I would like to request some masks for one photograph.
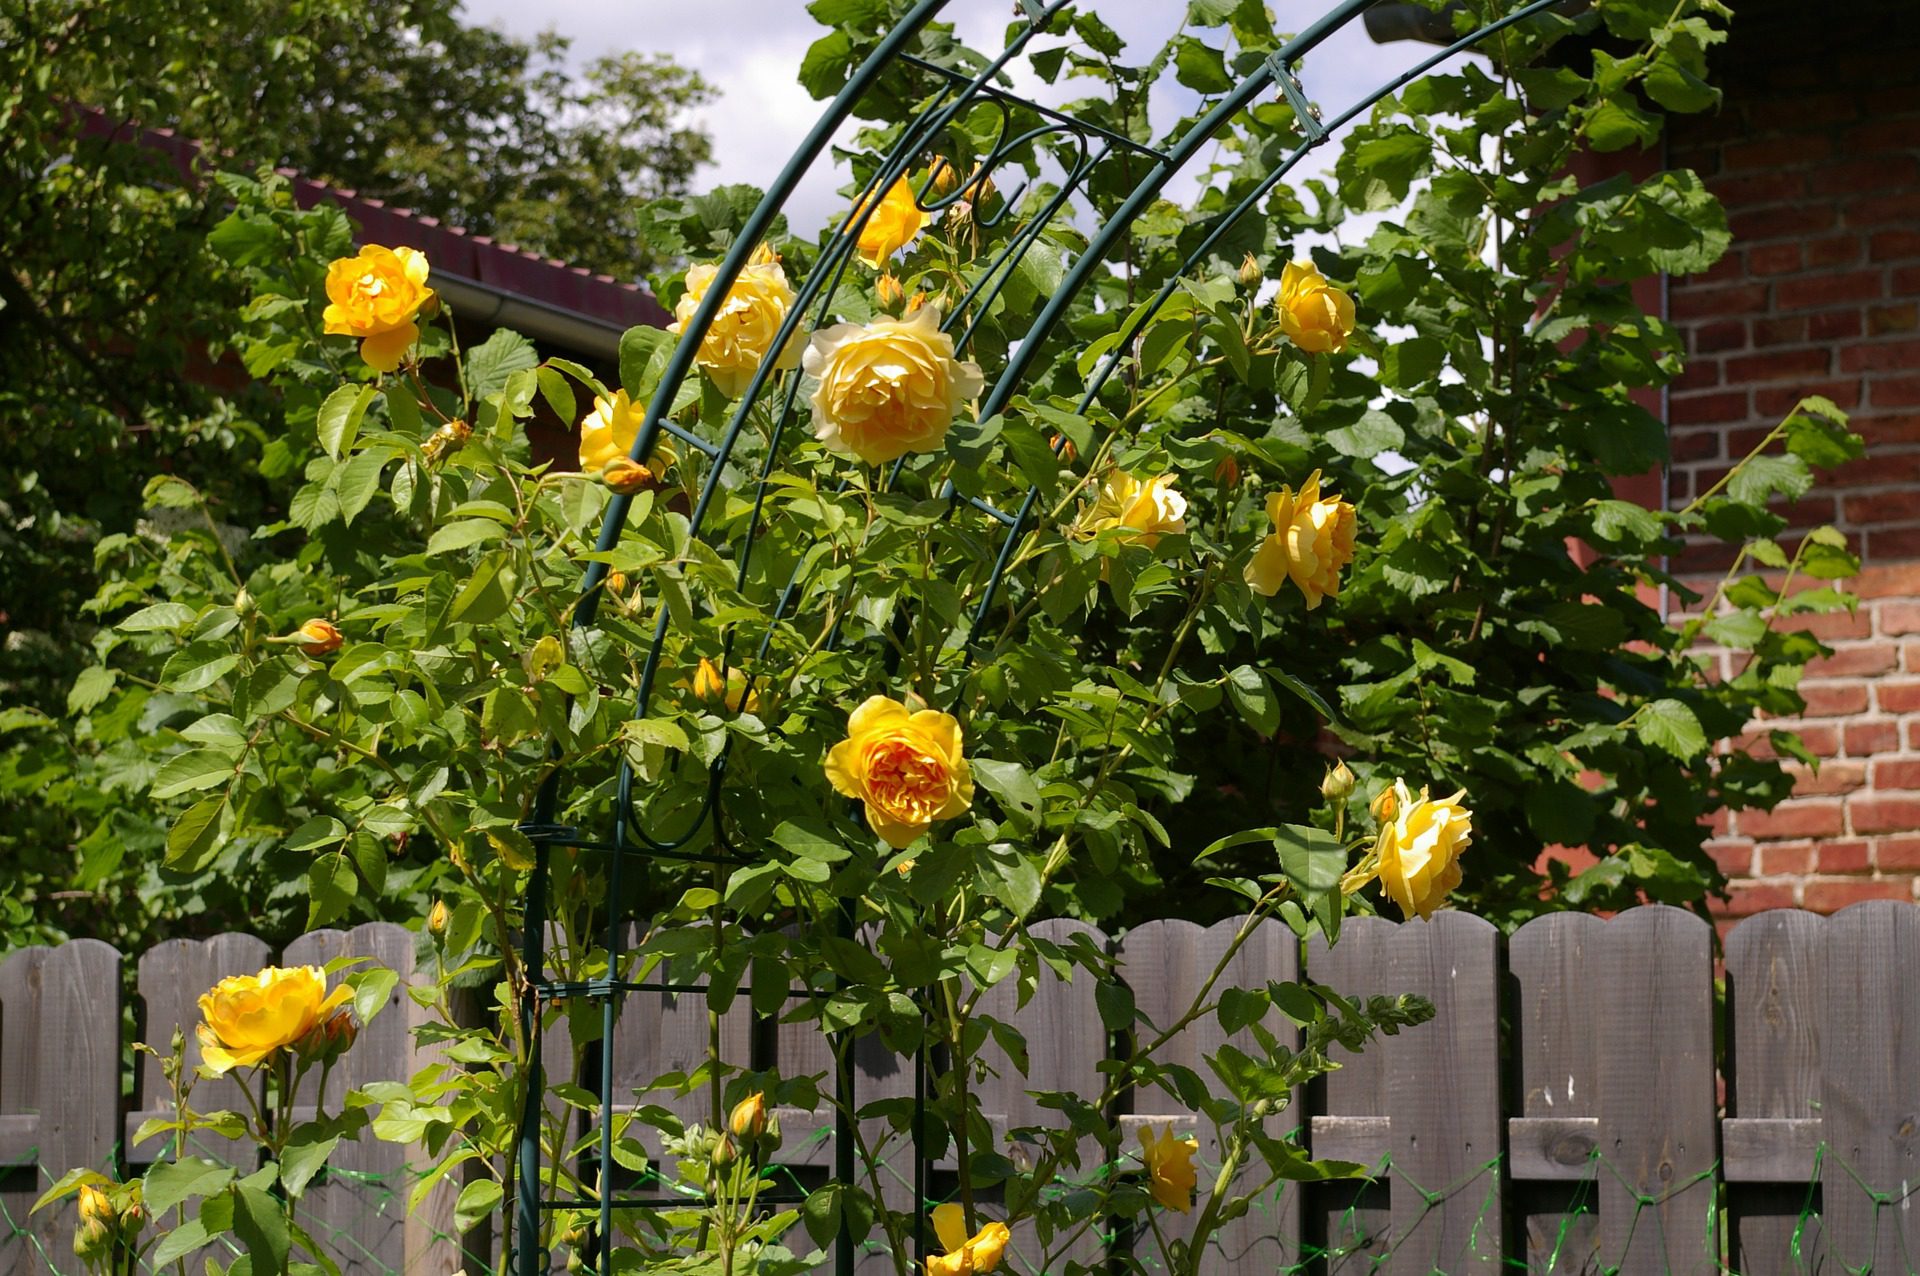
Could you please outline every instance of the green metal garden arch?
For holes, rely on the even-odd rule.
[[[1379,0],[1343,0],[1274,51],[1162,151],[1008,93],[995,82],[1003,70],[1072,0],[1019,0],[1022,15],[1004,49],[972,76],[913,55],[914,41],[951,0],[919,0],[874,49],[820,116],[744,223],[669,357],[630,455],[637,462],[651,455],[664,431],[712,462],[689,515],[690,534],[699,537],[741,433],[771,379],[772,360],[761,363],[716,440],[681,429],[666,415],[731,287],[805,175],[864,97],[891,68],[909,66],[931,75],[938,84],[865,183],[853,217],[830,237],[769,348],[780,350],[805,322],[825,319],[879,193],[891,188],[964,109],[983,104],[999,107],[1008,126],[978,167],[981,176],[1046,135],[1065,135],[1075,156],[1053,194],[1029,210],[974,287],[942,321],[962,350],[974,334],[962,317],[998,294],[1021,256],[1062,211],[1093,167],[1120,147],[1138,154],[1148,168],[1121,204],[1093,233],[987,389],[977,411],[983,420],[1004,409],[1069,305],[1171,180],[1232,117],[1275,91],[1291,106],[1302,137],[1281,163],[1213,226],[1175,274],[1124,324],[1120,340],[1092,374],[1079,406],[1084,411],[1119,366],[1135,336],[1169,300],[1183,278],[1317,146],[1376,102],[1488,37],[1567,0],[1529,0],[1442,48],[1327,119],[1310,103],[1298,70],[1303,58]],[[561,847],[608,856],[609,900],[619,900],[623,866],[653,856],[729,864],[721,853],[683,851],[711,816],[728,760],[724,750],[712,765],[705,801],[681,829],[647,829],[633,803],[635,773],[622,761],[608,835],[598,838],[556,823],[559,775],[549,776],[522,831],[536,847],[536,865],[527,890],[522,956],[530,984],[521,1009],[523,1040],[537,1041],[543,1007],[583,998],[600,1006],[603,1047],[591,1085],[605,1109],[614,1085],[613,1028],[622,998],[633,992],[703,993],[704,985],[619,979],[625,921],[618,906],[606,910],[607,977],[573,985],[544,979],[550,852]],[[661,1199],[601,1191],[596,1199],[568,1200],[543,1197],[539,1125],[546,1085],[537,1050],[530,1061],[515,1167],[515,1271],[518,1276],[545,1276],[551,1259],[539,1241],[541,1214],[558,1208],[594,1211],[600,1237],[611,1236],[614,1210],[661,1208]],[[999,525],[1001,549],[975,613],[975,629],[994,604],[997,589],[1041,493],[1035,487],[1010,511],[948,488],[944,498]],[[773,412],[773,438],[755,488],[749,531],[733,548],[740,578],[745,580],[781,436],[791,422],[801,379],[791,376]],[[836,1180],[852,1179],[853,1075],[844,1041],[836,1041]],[[653,697],[673,617],[662,607],[643,663],[634,716],[645,717]],[[597,562],[587,570],[574,624],[591,624],[609,568]],[[634,498],[613,496],[596,542],[602,552],[616,546]],[[929,185],[917,194],[922,210],[936,212],[975,190],[974,178],[935,199]],[[914,1180],[916,1201],[924,1201],[927,1164],[915,1121]],[[599,1121],[598,1165],[612,1165],[612,1121]],[[836,1259],[839,1276],[852,1272],[853,1248],[844,1225]],[[785,615],[801,585],[796,575],[777,602],[774,621]],[[1014,131],[1013,110],[1044,122]],[[916,1062],[917,1094],[924,1095],[925,1054]],[[612,1272],[610,1249],[600,1247],[600,1276]]]

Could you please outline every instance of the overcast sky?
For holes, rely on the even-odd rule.
[[[714,140],[716,161],[696,178],[697,189],[729,181],[763,186],[777,173],[822,108],[796,82],[796,71],[809,44],[824,32],[798,0],[465,0],[470,19],[525,36],[550,28],[574,40],[574,55],[582,61],[605,51],[624,49],[666,53],[697,70],[720,90],[719,100],[700,114]],[[1308,93],[1332,115],[1432,50],[1409,42],[1375,46],[1357,20],[1318,49],[1304,67]],[[1185,0],[1098,0],[1095,9],[1129,44],[1129,60],[1141,61],[1179,26]],[[975,49],[998,49],[1013,6],[1010,0],[953,0],[943,15]],[[843,207],[836,190],[847,174],[823,170],[810,174],[787,207],[793,230],[808,237]],[[1297,29],[1322,13],[1330,0],[1269,0],[1283,29]],[[1023,77],[1016,87],[1045,103],[1085,94],[1092,81],[1047,86]],[[1154,112],[1156,125],[1169,123],[1191,100],[1166,99]],[[1335,149],[1329,144],[1308,158],[1308,167],[1330,165]],[[1192,189],[1169,189],[1176,199]],[[1168,89],[1186,94],[1168,78]]]

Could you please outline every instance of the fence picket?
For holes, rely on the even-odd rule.
[[[1602,1258],[1619,1276],[1714,1276],[1718,1271],[1715,1167],[1717,1156],[1711,926],[1692,912],[1654,904],[1629,910],[1606,922],[1589,969],[1597,993],[1601,1170],[1599,1199]]]
[[[1489,922],[1464,912],[1441,912],[1428,921],[1400,925],[1389,947],[1385,992],[1419,993],[1435,1005],[1436,1019],[1381,1041],[1391,1106],[1391,1208],[1395,1270],[1440,1276],[1497,1272],[1503,1264],[1502,1150],[1498,984],[1498,932]]]
[[[1386,1254],[1392,1225],[1389,1190],[1385,1173],[1388,1148],[1388,1103],[1385,1060],[1379,1048],[1355,1054],[1335,1045],[1331,1055],[1341,1066],[1320,1083],[1321,1105],[1310,1120],[1310,1147],[1315,1158],[1355,1161],[1378,1169],[1378,1176],[1363,1183],[1331,1183],[1311,1194],[1322,1201],[1310,1222],[1319,1232],[1308,1240],[1325,1248],[1328,1276],[1363,1276],[1374,1271]],[[1344,995],[1361,997],[1395,991],[1381,985],[1396,925],[1379,917],[1356,917],[1342,925],[1339,942],[1331,947],[1317,934],[1307,944],[1306,971],[1309,978]]]
[[[1822,1270],[1824,1248],[1818,1214],[1807,1214],[1814,1160],[1789,1161],[1774,1172],[1795,1172],[1800,1182],[1743,1181],[1734,1157],[1736,1129],[1741,1121],[1818,1121],[1821,1115],[1826,922],[1816,914],[1782,909],[1764,912],[1742,921],[1728,936],[1725,947],[1728,1013],[1727,1122],[1726,1129],[1728,1200],[1732,1265],[1745,1276],[1804,1276]]]
[[[1823,1056],[1823,1135],[1826,1151],[1822,1186],[1823,1222],[1830,1257],[1846,1271],[1910,1272],[1920,1263],[1920,1221],[1911,1217],[1920,1180],[1920,1019],[1913,1009],[1913,972],[1920,967],[1920,911],[1903,902],[1873,901],[1852,906],[1826,919],[1825,989],[1826,1041],[1837,1044]]]
[[[1588,914],[1558,913],[1531,919],[1517,930],[1509,943],[1509,967],[1516,996],[1514,1023],[1520,1067],[1521,1119],[1510,1123],[1510,1173],[1514,1183],[1515,1209],[1523,1224],[1527,1271],[1545,1276],[1597,1276],[1599,1231],[1594,1207],[1597,1165],[1593,1156],[1598,1132],[1598,1055],[1591,975],[1587,965],[1599,948],[1605,922]]]

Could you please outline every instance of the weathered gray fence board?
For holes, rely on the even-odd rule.
[[[1920,1264],[1920,1219],[1914,1219],[1914,1190],[1920,1186],[1920,1010],[1916,1010],[1915,972],[1920,969],[1920,911],[1901,902],[1875,901],[1853,906],[1825,920],[1825,1040],[1835,1045],[1823,1055],[1823,1115],[1827,1153],[1822,1187],[1823,1221],[1829,1254],[1847,1271],[1906,1272]]]
[[[1823,1248],[1818,1217],[1804,1218],[1817,1147],[1803,1148],[1777,1169],[1797,1177],[1799,1182],[1743,1182],[1736,1130],[1756,1121],[1818,1121],[1821,1112],[1826,923],[1816,914],[1777,909],[1754,916],[1734,929],[1725,943],[1728,1014],[1727,1120],[1723,1134],[1733,1267],[1745,1276],[1801,1276],[1821,1270]]]
[[[715,1125],[717,1099],[712,1084],[704,1084],[682,1095],[663,1090],[644,1092],[657,1078],[668,1073],[692,1074],[713,1052],[720,1060],[742,1069],[751,1063],[752,1017],[744,995],[738,997],[725,1013],[712,1022],[706,993],[631,992],[621,1000],[610,1045],[614,1058],[612,1103],[615,1108],[651,1103],[671,1110],[688,1124]],[[644,977],[650,982],[695,982],[663,961]],[[635,1126],[632,1133],[656,1156],[659,1147],[651,1130]],[[638,943],[638,928],[629,935],[629,946]]]
[[[1340,1123],[1315,1115],[1310,1131],[1310,1148],[1317,1158],[1351,1159],[1382,1170],[1389,1141],[1389,1109],[1384,1055],[1378,1048],[1355,1054],[1336,1046],[1331,1055],[1342,1066],[1323,1080],[1324,1112]],[[1389,1198],[1383,1174],[1380,1182],[1364,1185],[1333,1184],[1317,1194],[1325,1200],[1319,1221],[1330,1276],[1360,1276],[1373,1271],[1386,1251],[1392,1227]],[[1307,945],[1306,975],[1344,995],[1363,997],[1393,991],[1382,986],[1396,926],[1382,918],[1362,917],[1349,919],[1342,927],[1339,942],[1330,948],[1317,934]],[[1358,1129],[1341,1124],[1353,1118],[1377,1118],[1379,1124],[1359,1129],[1373,1131],[1364,1137],[1351,1137]]]
[[[1442,1276],[1499,1271],[1504,1253],[1498,968],[1498,932],[1490,923],[1466,913],[1441,912],[1431,920],[1399,926],[1389,947],[1386,990],[1425,995],[1437,1009],[1434,1021],[1406,1030],[1381,1042],[1391,1106],[1392,1207],[1394,1270]]]
[[[1606,922],[1589,968],[1602,1029],[1598,1043],[1601,1149],[1607,1163],[1600,1177],[1600,1227],[1602,1259],[1623,1276],[1712,1276],[1719,1271],[1716,1187],[1712,1174],[1717,1158],[1711,926],[1695,914],[1663,905],[1630,910]]]
[[[1519,929],[1509,943],[1509,963],[1515,1000],[1514,1025],[1520,1068],[1521,1118],[1544,1137],[1531,1144],[1509,1129],[1510,1153],[1530,1272],[1556,1276],[1588,1276],[1599,1271],[1594,1148],[1598,1130],[1598,1072],[1596,1016],[1568,1010],[1589,1005],[1595,993],[1587,963],[1599,943],[1605,923],[1589,914],[1559,913],[1537,918]],[[1553,1166],[1579,1175],[1571,1181],[1529,1181],[1529,1172],[1542,1173]],[[1531,1122],[1593,1120],[1590,1134],[1584,1125],[1549,1129]]]
[[[7,1028],[0,1051],[0,1112],[33,1116],[31,1139],[36,1158],[25,1189],[5,1192],[1,1205],[22,1233],[0,1238],[0,1270],[25,1276],[57,1270],[68,1261],[75,1214],[71,1202],[27,1218],[37,1195],[68,1169],[82,1165],[110,1171],[119,1137],[118,1102],[122,1057],[120,1022],[121,957],[109,944],[83,939],[54,948],[31,948],[15,954],[0,969],[0,1009],[10,1025],[31,1025],[30,1033]]]

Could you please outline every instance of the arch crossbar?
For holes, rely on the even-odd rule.
[[[866,224],[885,194],[964,112],[983,106],[1000,112],[1001,131],[972,174],[946,194],[935,193],[931,177],[916,192],[921,209],[932,214],[978,195],[990,174],[1050,141],[1061,179],[1038,205],[1023,209],[1024,184],[979,223],[987,228],[1013,215],[1021,220],[941,323],[963,354],[983,314],[1100,163],[1123,151],[1148,165],[1125,199],[1095,230],[1016,344],[977,407],[981,421],[1005,410],[1071,304],[1166,186],[1234,116],[1275,91],[1292,107],[1302,139],[1260,184],[1223,215],[1149,300],[1135,307],[1089,380],[1075,411],[1085,413],[1126,358],[1133,342],[1217,245],[1316,147],[1387,95],[1496,33],[1566,0],[1530,0],[1451,43],[1349,105],[1329,122],[1311,105],[1300,77],[1301,60],[1377,0],[1342,0],[1276,50],[1162,150],[1009,93],[1000,83],[1004,70],[1072,1],[1020,0],[1025,19],[1001,52],[972,75],[915,56],[911,46],[950,0],[920,0],[881,40],[819,117],[744,223],[664,365],[629,456],[638,462],[651,455],[664,432],[707,458],[708,466],[687,520],[687,534],[712,544],[707,519],[727,483],[740,435],[759,412],[768,440],[735,556],[736,584],[748,584],[751,557],[801,387],[801,376],[789,375],[770,407],[760,402],[774,375],[770,359],[756,371],[715,439],[702,438],[669,417],[705,337],[737,280],[803,177],[882,76],[905,68],[936,83],[859,190],[854,212],[833,234],[803,281],[770,350],[829,320]],[[600,1273],[612,1272],[613,1211],[686,1205],[684,1199],[617,1195],[610,1183],[614,1028],[620,999],[630,991],[703,993],[705,985],[622,979],[625,919],[617,903],[607,907],[605,977],[565,984],[545,978],[550,852],[558,847],[608,855],[608,901],[621,900],[626,860],[656,858],[724,865],[740,863],[718,848],[688,850],[714,812],[729,757],[725,746],[709,768],[703,798],[675,829],[649,828],[635,801],[636,773],[624,757],[618,770],[611,835],[599,839],[555,822],[561,775],[550,772],[522,829],[537,851],[527,894],[522,958],[529,985],[521,1010],[522,1041],[538,1042],[543,1010],[569,998],[599,1002],[601,1029],[597,1089],[601,1111],[589,1199],[547,1198],[540,1132],[546,1083],[537,1047],[529,1061],[515,1164],[514,1269],[518,1276],[545,1276],[551,1260],[540,1240],[542,1215],[563,1208],[592,1211],[598,1219]],[[1034,485],[1011,511],[957,491],[949,479],[939,493],[953,512],[972,510],[1000,534],[997,558],[974,607],[968,645],[979,635],[1043,492]],[[836,1039],[836,1178],[851,1179],[853,1086],[846,1041]],[[674,619],[663,605],[653,626],[635,695],[634,717],[646,717]],[[814,560],[802,554],[774,603],[752,669],[762,668],[774,634],[800,596]],[[598,558],[589,565],[572,619],[578,628],[592,625],[611,568]],[[602,557],[618,545],[635,497],[615,494],[609,502],[594,548]],[[841,1276],[851,1276],[855,1254],[844,1224],[835,1264]],[[926,1168],[915,1121],[914,1190],[923,1200]],[[924,1057],[917,1065],[917,1093],[924,1094]],[[890,484],[905,464],[904,457],[884,474]],[[723,665],[732,655],[731,629],[722,647]]]

